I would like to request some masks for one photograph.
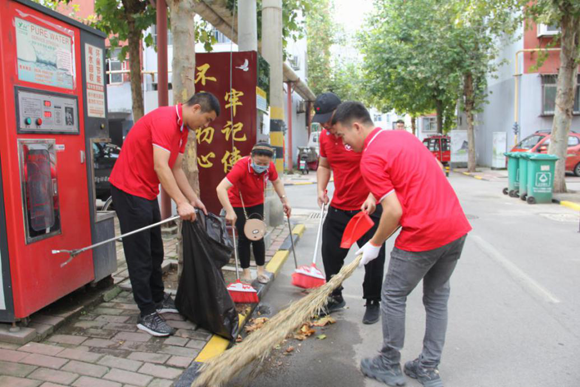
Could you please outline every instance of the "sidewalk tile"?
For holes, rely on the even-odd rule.
[[[198,349],[201,350],[205,346],[207,342],[205,341],[198,340],[192,339],[194,340],[190,340],[190,342],[185,346],[188,348]]]
[[[19,352],[20,351],[39,354],[51,356],[55,356],[56,355],[64,350],[64,348],[51,345],[44,344],[32,342],[25,345],[19,348]]]
[[[68,385],[78,378],[79,376],[78,374],[43,368],[39,368],[33,372],[27,377],[30,379],[35,379],[50,382]]]
[[[68,359],[64,359],[51,356],[47,356],[39,354],[30,354],[19,362],[26,364],[44,367],[58,369],[68,362]]]
[[[13,387],[35,387],[39,386],[42,382],[33,380],[25,379],[9,376],[0,376],[0,386]]]
[[[140,373],[136,373],[122,370],[118,369],[112,369],[109,373],[104,376],[105,379],[123,383],[126,383],[138,386],[146,386],[153,379],[151,376],[143,375]]]
[[[165,345],[184,346],[186,345],[189,340],[188,338],[184,338],[172,336],[172,337],[167,338],[164,342]]]
[[[84,333],[85,335],[90,337],[91,338],[108,340],[112,338],[117,332],[113,330],[107,330],[103,327],[102,329],[92,328],[87,329]]]
[[[36,367],[22,364],[0,361],[0,375],[6,375],[20,377],[25,377],[29,374],[36,369]]]
[[[194,323],[187,321],[183,321],[171,320],[166,322],[172,327],[177,329],[181,329],[192,330],[196,328],[196,326]]]
[[[57,355],[59,357],[93,363],[98,361],[104,355],[89,352],[87,347],[80,347],[73,349],[66,349],[62,352]],[[87,350],[83,350],[79,348],[86,348]]]
[[[48,325],[55,326],[59,324],[64,321],[64,318],[55,316],[41,315],[35,315],[31,318],[31,322],[40,324],[44,324]]]
[[[178,356],[172,356],[166,363],[166,365],[176,367],[183,368],[187,368],[191,363],[191,362],[195,359],[186,357]]]
[[[119,383],[103,380],[85,376],[82,377],[75,381],[71,386],[78,387],[121,387],[123,386]]]
[[[154,353],[138,352],[134,352],[127,358],[131,360],[136,360],[145,362],[161,364],[165,363],[170,357],[170,355],[158,354]]]
[[[121,332],[116,334],[112,340],[117,341],[125,341],[142,342],[146,342],[150,341],[153,336],[150,336],[152,335],[145,333]]]
[[[85,329],[94,328],[101,328],[108,323],[105,321],[80,321],[76,323],[75,322],[74,327],[76,327]]]
[[[56,384],[51,382],[46,382],[39,386],[42,387],[67,387],[65,386],[60,384]]]
[[[86,337],[70,335],[55,334],[50,337],[47,341],[64,344],[79,345],[87,339]]]
[[[85,341],[83,344],[86,346],[90,347],[107,348],[114,347],[118,346],[119,343],[114,341],[101,339],[92,339]]]
[[[163,346],[158,352],[171,355],[177,356],[192,357],[196,357],[200,350],[199,349],[187,348],[171,346]]]
[[[161,378],[169,379],[173,380],[182,374],[183,370],[174,368],[156,365],[150,363],[146,363],[140,368],[139,373],[150,375]]]
[[[169,380],[163,379],[154,379],[148,387],[171,387],[173,384],[173,382]]]
[[[107,367],[90,364],[77,361],[71,361],[62,368],[62,370],[76,373],[82,375],[95,377],[100,378],[109,371]]]
[[[0,341],[0,349],[5,349],[16,350],[22,346],[21,344],[16,344],[5,342]]]
[[[91,312],[93,313],[101,315],[110,315],[117,316],[122,314],[123,310],[124,309],[105,308],[97,307]]]
[[[105,315],[101,315],[96,317],[95,321],[99,321],[100,322],[104,321],[108,323],[126,323],[126,321],[130,318],[126,316],[117,316]]]
[[[176,333],[175,332],[175,337],[189,338],[192,339],[203,340],[207,341],[211,338],[212,334],[210,333],[201,332],[200,330],[193,331],[189,330],[182,329],[178,329]]]
[[[106,356],[99,361],[98,360],[98,364],[110,367],[119,368],[125,370],[132,371],[136,371],[144,364],[139,361],[129,360],[112,356]]]
[[[135,324],[114,323],[109,323],[103,327],[103,329],[116,331],[135,332],[137,331],[137,328]]]
[[[27,353],[6,349],[0,349],[0,360],[14,362],[18,362],[28,355]]]

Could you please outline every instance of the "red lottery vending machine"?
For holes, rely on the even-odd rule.
[[[103,278],[103,268],[93,258],[98,255],[110,254],[110,246],[100,251],[87,251],[65,264],[69,257],[65,254],[52,255],[53,249],[73,249],[87,246],[114,233],[112,217],[99,214],[95,209],[92,143],[108,139],[104,74],[104,34],[28,0],[0,0],[0,53],[0,264],[3,272],[0,278],[0,321],[11,322],[26,318],[36,311],[94,280]],[[116,258],[109,256],[106,264],[109,275],[114,269]]]

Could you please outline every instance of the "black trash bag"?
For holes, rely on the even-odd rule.
[[[183,244],[183,268],[176,295],[175,302],[178,312],[199,326],[229,340],[237,338],[238,332],[238,315],[233,301],[228,292],[221,268],[228,263],[233,250],[232,243],[228,237],[224,222],[214,214],[205,215],[199,212],[196,222],[183,222],[182,228]]]

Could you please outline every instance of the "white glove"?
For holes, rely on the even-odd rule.
[[[361,268],[368,263],[378,257],[381,247],[382,246],[374,246],[369,240],[363,247],[359,249],[356,253],[357,256],[361,254],[363,255],[361,260],[359,264],[359,268]]]

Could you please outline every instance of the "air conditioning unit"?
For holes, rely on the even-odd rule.
[[[299,71],[300,69],[300,58],[296,56],[291,56],[289,60],[290,65],[293,70],[295,71]]]
[[[299,113],[305,113],[306,111],[306,102],[303,100],[302,100],[298,103],[296,112]]]

